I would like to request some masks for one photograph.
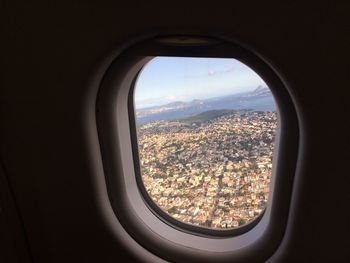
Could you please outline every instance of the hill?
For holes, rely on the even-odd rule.
[[[230,110],[227,109],[223,110],[212,110],[203,112],[187,118],[181,119],[179,121],[190,124],[206,122],[211,120],[225,115],[232,114],[237,112],[237,110]]]

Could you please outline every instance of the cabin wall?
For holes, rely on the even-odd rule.
[[[94,161],[89,139],[95,135],[93,120],[88,114],[93,112],[96,85],[117,50],[139,39],[153,34],[176,33],[188,33],[220,36],[237,41],[255,51],[276,69],[290,89],[298,109],[303,134],[289,222],[282,244],[270,262],[314,262],[325,261],[340,262],[348,258],[349,230],[349,170],[347,166],[349,141],[345,125],[348,119],[348,98],[345,93],[349,80],[349,53],[346,48],[350,45],[347,36],[349,5],[330,2],[308,4],[304,1],[269,4],[263,1],[255,4],[233,1],[221,2],[155,1],[140,2],[132,1],[59,1],[55,3],[44,1],[6,1],[1,3],[0,14],[1,33],[0,124],[0,155],[8,180],[16,205],[15,213],[21,220],[19,227],[27,239],[26,243],[30,252],[27,257],[36,262],[112,262],[122,258],[135,263],[136,257],[110,231],[101,215],[100,204],[96,197],[95,173],[101,169],[99,161]]]

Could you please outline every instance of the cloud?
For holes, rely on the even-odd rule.
[[[218,75],[227,74],[233,72],[235,70],[234,67],[235,66],[231,66],[230,68],[222,70],[208,70],[207,75],[210,76],[214,76]]]
[[[172,100],[176,100],[178,97],[174,95],[170,95],[163,98],[166,98],[164,99]]]

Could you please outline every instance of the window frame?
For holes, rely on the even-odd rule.
[[[266,260],[278,246],[283,237],[287,221],[293,181],[296,165],[299,140],[299,131],[297,114],[287,85],[283,83],[276,71],[258,55],[241,45],[231,41],[216,39],[207,45],[168,45],[161,43],[152,38],[139,42],[127,48],[117,56],[106,72],[99,88],[96,105],[96,120],[107,191],[115,216],[130,236],[146,249],[161,258],[170,261],[186,261],[225,262],[234,260],[241,261],[259,261]],[[239,228],[230,230],[223,230],[224,236],[210,233],[201,233],[191,230],[185,231],[183,227],[174,226],[156,216],[145,202],[137,182],[135,172],[135,150],[131,142],[138,143],[132,140],[132,114],[130,114],[130,91],[141,68],[154,56],[224,57],[237,59],[251,68],[264,79],[274,96],[279,117],[275,140],[275,146],[269,198],[265,211],[255,225],[249,227],[253,223],[245,225],[249,228],[239,233]]]

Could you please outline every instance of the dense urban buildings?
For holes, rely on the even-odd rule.
[[[216,229],[223,229],[239,227],[252,221],[264,211],[268,199],[275,137],[277,122],[277,112],[240,110],[240,111],[228,110],[230,111],[214,111],[202,113],[198,117],[171,121],[157,121],[137,126],[141,174],[145,188],[152,199],[162,210],[178,220],[189,224]]]

